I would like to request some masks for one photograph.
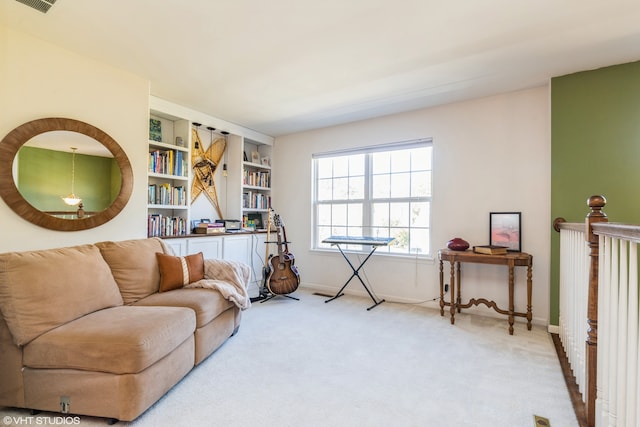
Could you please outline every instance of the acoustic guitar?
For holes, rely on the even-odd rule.
[[[278,214],[274,214],[274,224],[276,228],[277,240],[278,254],[270,258],[270,266],[269,277],[267,283],[268,290],[275,295],[283,295],[292,293],[298,288],[300,281],[300,277],[297,268],[294,264],[294,255],[288,251],[288,243],[286,239],[286,233],[281,220]]]

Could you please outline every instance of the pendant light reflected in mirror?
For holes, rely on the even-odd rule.
[[[75,206],[79,204],[82,200],[82,199],[76,196],[74,191],[75,175],[75,156],[77,149],[76,147],[70,147],[72,151],[72,158],[71,181],[71,192],[68,196],[64,197],[64,196],[61,197],[65,204],[71,206]]]

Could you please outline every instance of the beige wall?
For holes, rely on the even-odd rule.
[[[489,211],[522,211],[522,229],[523,250],[534,255],[534,290],[533,307],[535,322],[546,325],[549,316],[550,170],[549,90],[547,86],[537,88],[307,132],[276,138],[273,162],[279,166],[273,172],[274,208],[282,215],[304,286],[314,287],[332,293],[338,290],[351,273],[339,253],[311,251],[311,155],[316,152],[431,137],[434,144],[434,177],[432,223],[432,246],[435,252],[453,237],[461,237],[476,245],[488,243]],[[397,258],[376,256],[367,263],[366,274],[378,296],[401,301],[421,301],[438,296],[438,265],[433,259]],[[464,265],[463,298],[484,297],[497,302],[503,308],[507,308],[506,270],[500,267]],[[524,271],[517,270],[516,309],[525,312]],[[364,290],[359,282],[353,280],[346,291],[364,294]],[[494,311],[481,306],[482,313],[490,314]]]
[[[534,254],[534,317],[538,323],[547,324],[549,302],[550,176],[549,98],[547,86],[533,89],[277,138],[274,149],[274,208],[284,217],[304,286],[312,286],[330,292],[338,289],[351,272],[338,253],[310,251],[311,187],[311,153],[329,150],[430,137],[434,142],[433,248],[443,247],[451,237],[462,237],[474,244],[487,244],[489,211],[521,211],[523,215],[523,250]],[[111,135],[125,149],[134,169],[134,188],[132,197],[122,213],[106,224],[91,230],[76,232],[50,231],[23,221],[0,200],[0,251],[37,249],[90,242],[144,237],[146,233],[146,177],[149,95],[149,84],[146,80],[23,34],[0,27],[0,137],[26,121],[49,116],[70,117],[93,124]],[[367,266],[366,273],[379,296],[408,301],[431,299],[438,295],[438,264],[429,259],[375,257]],[[487,297],[506,307],[506,273],[502,268],[487,266],[464,266],[464,296]],[[522,285],[517,288],[517,310],[524,310]],[[364,292],[359,282],[352,282],[346,291]],[[489,309],[481,307],[482,312],[489,314]],[[519,284],[524,273],[518,272]]]
[[[123,211],[116,218],[104,225],[90,230],[75,232],[57,232],[38,227],[21,219],[0,200],[0,252],[16,250],[38,249],[106,240],[119,240],[146,236],[146,168],[147,158],[149,87],[148,81],[86,57],[82,57],[44,41],[0,26],[0,124],[0,139],[14,128],[30,120],[47,117],[67,117],[87,122],[103,130],[117,141],[127,154],[134,170],[134,187],[131,199]]]

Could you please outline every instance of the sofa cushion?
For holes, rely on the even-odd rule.
[[[111,269],[125,304],[131,304],[138,300],[159,291],[160,275],[156,256],[157,252],[165,253],[161,240],[156,238],[138,239],[115,242],[110,241],[97,243],[96,246],[100,248],[102,255]]]
[[[167,292],[157,293],[138,301],[135,306],[162,306],[187,307],[193,310],[196,316],[196,327],[199,328],[206,325],[223,312],[234,306],[234,304],[223,297],[221,293],[215,290],[196,288],[194,289],[178,289]]]
[[[38,336],[52,329],[92,312],[108,307],[122,305],[123,301],[108,265],[104,261],[97,247],[89,244],[72,247],[35,251],[5,253],[0,255],[0,309],[17,345],[24,345]]]
[[[203,252],[182,257],[168,255],[161,253],[156,253],[161,278],[160,282],[159,291],[164,292],[180,288],[186,285],[200,280],[204,278],[204,263]]]
[[[171,352],[195,332],[195,316],[193,310],[177,307],[139,307],[121,306],[98,311],[52,330],[40,336],[24,347],[24,365],[33,368],[73,369],[105,372],[117,374],[137,373],[152,365]]]

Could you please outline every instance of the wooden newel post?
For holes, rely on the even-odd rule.
[[[595,427],[595,411],[597,376],[597,335],[598,313],[598,285],[599,263],[599,237],[593,233],[593,223],[608,222],[607,216],[602,210],[606,203],[605,197],[600,195],[595,195],[590,197],[587,201],[590,211],[585,220],[586,230],[586,238],[589,248],[590,261],[587,318],[586,361],[586,372],[587,376],[586,389],[586,404],[585,408],[588,427]]]

